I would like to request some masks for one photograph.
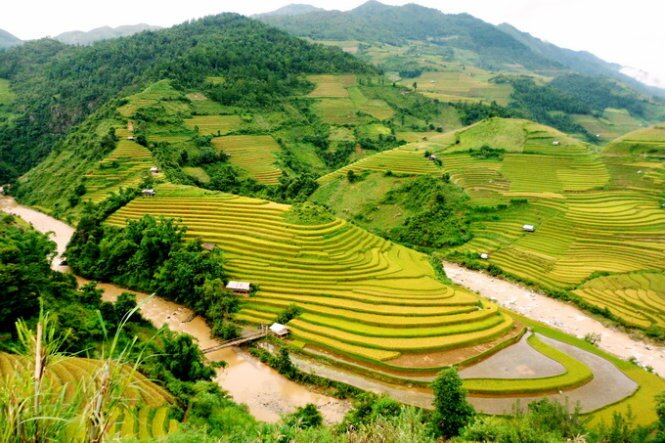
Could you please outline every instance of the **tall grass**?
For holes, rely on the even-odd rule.
[[[0,382],[0,442],[100,442],[106,439],[120,413],[131,407],[136,400],[130,392],[141,388],[137,385],[135,375],[142,356],[129,363],[135,340],[124,346],[120,345],[120,333],[130,316],[136,312],[138,306],[124,317],[113,338],[102,351],[101,363],[94,372],[78,378],[73,385],[57,378],[52,368],[65,358],[59,350],[67,339],[66,335],[60,335],[48,313],[41,311],[34,330],[26,321],[19,320],[16,325],[18,343],[14,349],[21,357],[16,359],[17,365]]]

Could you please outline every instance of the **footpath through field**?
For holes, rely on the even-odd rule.
[[[448,277],[455,283],[477,292],[484,297],[495,300],[498,304],[532,319],[552,326],[570,334],[583,337],[587,334],[598,334],[601,338],[598,347],[623,359],[635,357],[641,365],[652,367],[661,377],[665,377],[665,347],[649,344],[632,338],[627,334],[616,329],[605,325],[574,306],[533,291],[522,286],[493,277],[481,272],[473,271],[452,263],[444,262],[444,268]]]

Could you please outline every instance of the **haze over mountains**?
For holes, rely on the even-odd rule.
[[[478,65],[489,70],[509,68],[515,64],[550,74],[557,71],[568,70],[587,75],[603,75],[624,81],[633,86],[642,86],[635,79],[642,81],[648,77],[644,75],[630,75],[630,71],[622,71],[622,65],[607,62],[588,52],[569,50],[541,40],[508,24],[495,26],[467,14],[446,14],[438,10],[414,4],[399,6],[387,5],[371,0],[350,11],[324,10],[307,5],[297,4],[286,6],[270,13],[256,15],[258,19],[296,35],[317,40],[355,40],[397,45],[416,40],[463,52],[470,52],[476,56]],[[650,88],[649,92],[665,96],[665,91]],[[646,81],[642,84],[655,85],[654,81]]]
[[[152,31],[161,29],[162,27],[142,23],[134,25],[127,25],[115,27],[104,26],[87,31],[70,31],[64,32],[52,38],[63,43],[77,45],[87,45],[102,40],[106,40],[121,37],[130,36],[143,31]],[[0,29],[0,49],[19,45],[23,43],[22,40],[8,32]]]

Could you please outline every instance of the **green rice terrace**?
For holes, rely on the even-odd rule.
[[[439,280],[427,257],[420,253],[377,237],[341,219],[327,216],[311,217],[307,205],[294,207],[262,200],[225,194],[165,183],[157,187],[157,197],[137,198],[111,216],[106,223],[119,227],[146,214],[176,218],[189,228],[185,235],[219,247],[224,251],[225,267],[233,279],[251,282],[258,290],[242,301],[242,309],[234,318],[253,324],[271,324],[279,313],[295,303],[304,312],[287,323],[291,334],[291,344],[306,356],[378,379],[425,389],[442,367],[454,364],[476,371],[463,376],[474,403],[481,410],[492,413],[509,412],[515,399],[524,396],[539,398],[561,392],[572,399],[582,401],[585,413],[619,402],[617,408],[641,399],[633,394],[642,380],[635,379],[601,357],[590,355],[558,336],[553,340],[526,333],[525,319],[516,318],[464,289]],[[520,351],[536,357],[524,368],[502,355]],[[484,363],[474,364],[488,357],[500,359],[507,375],[499,376]],[[601,395],[605,383],[615,383],[616,389]],[[647,384],[656,383],[657,377],[647,377]]]
[[[111,419],[108,435],[117,438],[136,438],[142,440],[160,439],[178,428],[178,422],[169,418],[170,404],[173,400],[165,390],[138,373],[126,368],[128,382],[124,395],[127,399],[110,413]],[[83,358],[69,357],[59,357],[56,361],[52,362],[46,372],[44,379],[54,392],[61,393],[68,399],[81,395],[86,385],[92,383],[92,376],[101,369],[101,361]],[[16,377],[27,372],[30,364],[25,357],[6,353],[0,353],[0,383],[17,383]],[[73,434],[77,432],[76,428],[72,430]]]
[[[494,216],[471,223],[472,239],[451,251],[476,261],[482,253],[488,254],[490,263],[507,273],[550,290],[568,290],[600,309],[605,309],[625,324],[638,327],[663,326],[664,295],[660,281],[665,268],[665,218],[663,186],[665,175],[663,156],[665,129],[656,127],[627,134],[599,151],[554,129],[525,120],[489,119],[457,131],[435,136],[365,158],[319,179],[322,186],[313,199],[328,204],[338,215],[353,216],[345,210],[350,206],[341,194],[349,170],[356,174],[369,173],[367,187],[386,191],[390,188],[380,183],[404,182],[406,176],[449,174],[450,180],[466,191],[471,206],[490,208]],[[379,223],[395,223],[401,214],[397,211],[392,220],[382,217],[380,205],[372,214]],[[435,155],[443,164],[439,166],[424,155],[425,151]],[[535,225],[535,232],[524,232],[523,224]],[[488,157],[483,157],[482,146],[491,146]],[[374,201],[364,204],[373,205],[383,196],[377,196]]]

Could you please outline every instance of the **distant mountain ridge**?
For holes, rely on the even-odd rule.
[[[163,29],[158,26],[154,26],[143,23],[133,25],[127,25],[115,27],[104,26],[87,31],[70,31],[62,33],[54,37],[54,39],[67,44],[72,44],[87,45],[102,40],[106,40],[121,37],[130,36],[137,33],[145,31],[153,31]]]
[[[401,6],[390,6],[371,0],[350,11],[332,11],[320,10],[293,15],[273,14],[258,16],[258,19],[298,36],[311,38],[317,40],[356,40],[400,45],[412,40],[430,41],[438,45],[476,53],[482,64],[488,68],[499,68],[506,65],[519,64],[532,69],[558,69],[559,64],[532,51],[525,45],[499,29],[495,26],[467,14],[445,14],[438,10],[413,4]]]
[[[252,17],[257,18],[263,16],[279,16],[298,15],[312,12],[316,12],[325,11],[324,9],[316,7],[311,5],[305,4],[290,4],[270,12],[255,15]]]
[[[22,40],[7,31],[0,29],[0,49],[7,48],[14,46],[20,45],[22,42]]]
[[[565,49],[539,39],[508,24],[493,25],[467,14],[447,14],[438,10],[414,4],[399,6],[385,5],[375,0],[371,0],[349,11],[323,10],[316,8],[307,13],[304,5],[291,5],[279,9],[280,13],[269,13],[255,16],[260,20],[301,37],[307,37],[316,40],[355,40],[400,45],[409,40],[424,41],[458,50],[476,52],[482,68],[494,69],[519,64],[529,69],[544,71],[572,71],[579,74],[607,76],[624,82],[644,93],[665,96],[665,91],[638,81],[641,77],[627,75],[620,65],[607,62],[588,52]],[[297,13],[289,14],[290,6],[296,6]]]

